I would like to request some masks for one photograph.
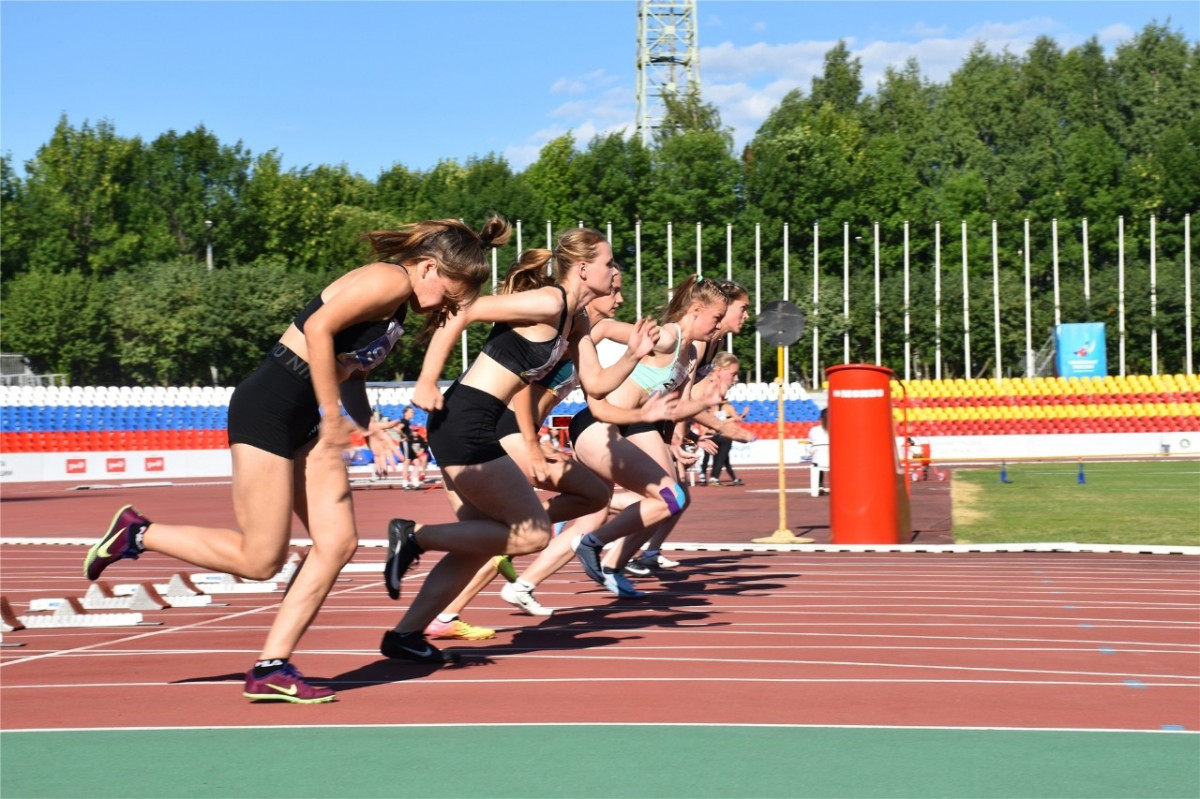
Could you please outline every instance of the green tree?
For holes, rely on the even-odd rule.
[[[71,383],[103,385],[118,382],[113,331],[107,281],[87,276],[79,271],[64,272],[45,269],[33,269],[6,280],[4,290],[4,323],[0,330],[3,351],[26,354],[38,373],[66,374]]]
[[[48,143],[37,150],[36,157],[26,164],[27,176],[22,185],[21,200],[24,207],[17,218],[20,227],[13,233],[27,245],[21,255],[26,262],[6,266],[6,271],[20,272],[26,269],[77,270],[87,275],[105,276],[135,261],[140,245],[138,235],[127,227],[129,208],[138,203],[139,184],[135,176],[141,140],[118,137],[112,124],[104,120],[93,127],[86,122],[76,130],[63,115]]]
[[[224,309],[215,308],[210,301],[211,274],[190,259],[179,260],[127,270],[113,276],[111,296],[113,305],[120,312],[111,314],[110,322],[116,340],[115,351],[119,365],[121,384],[144,385],[183,385],[209,382],[209,365],[217,363],[217,345],[223,330],[214,322]]]
[[[535,220],[549,220],[555,229],[576,225],[580,216],[575,206],[575,198],[579,190],[571,182],[572,166],[576,153],[573,134],[569,132],[548,142],[540,152],[538,160],[529,166],[525,173],[525,181],[535,199],[534,210],[537,214]]]
[[[212,132],[201,126],[181,135],[172,130],[156,138],[140,157],[148,200],[138,218],[131,221],[147,244],[144,256],[147,260],[161,260],[184,256],[203,262],[210,240],[223,263],[230,263],[249,253],[239,246],[239,238],[233,235],[243,190],[250,177],[251,158],[241,145],[223,146]]]
[[[252,178],[246,184],[242,206],[247,213],[234,219],[235,234],[254,241],[256,246],[241,256],[243,261],[253,260],[263,255],[282,257],[293,269],[320,271],[345,268],[347,264],[359,264],[364,256],[364,249],[358,238],[372,222],[382,221],[382,217],[362,212],[375,206],[372,185],[360,176],[351,174],[345,166],[308,168],[283,172],[277,154],[270,152],[255,159]],[[256,231],[252,239],[247,230]]]

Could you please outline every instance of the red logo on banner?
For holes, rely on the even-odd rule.
[[[118,472],[124,472],[126,468],[125,458],[106,458],[106,471],[110,473]]]
[[[68,474],[83,473],[87,472],[87,464],[86,459],[67,459],[66,464],[66,471]]]
[[[146,457],[144,463],[144,469],[148,472],[159,472],[164,471],[165,465],[164,457]]]

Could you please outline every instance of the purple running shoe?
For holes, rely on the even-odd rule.
[[[104,569],[112,563],[122,559],[137,559],[143,550],[136,540],[137,535],[150,524],[150,520],[140,514],[130,505],[126,505],[116,513],[106,533],[89,551],[85,559],[84,572],[86,579],[93,581],[99,578]]]

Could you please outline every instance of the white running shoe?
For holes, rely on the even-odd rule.
[[[657,561],[659,568],[666,569],[672,569],[678,567],[681,563],[669,559],[660,553],[658,556]]]
[[[544,607],[534,596],[532,589],[525,589],[514,582],[505,584],[499,592],[502,600],[519,608],[529,615],[547,617],[553,615],[554,609]]]

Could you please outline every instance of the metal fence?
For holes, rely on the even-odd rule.
[[[981,362],[996,377],[1044,374],[1046,330],[1034,325],[1035,307],[1031,265],[1035,256],[1051,264],[1054,326],[1063,323],[1063,269],[1067,266],[1059,248],[1068,239],[1072,247],[1071,280],[1082,280],[1082,295],[1090,305],[1098,247],[1087,219],[1060,230],[1058,219],[1051,220],[1049,235],[1035,240],[1026,218],[1019,239],[1003,238],[994,219],[987,234],[970,233],[968,222],[945,226],[939,221],[922,229],[931,242],[924,240],[917,259],[908,221],[897,231],[882,231],[878,223],[871,226],[868,237],[852,234],[851,224],[821,226],[819,222],[796,237],[787,223],[773,233],[781,239],[765,246],[763,225],[754,225],[752,249],[739,239],[739,253],[752,252],[753,268],[735,266],[735,225],[724,225],[724,253],[710,254],[703,245],[713,237],[701,224],[689,225],[636,223],[631,231],[617,231],[624,238],[632,237],[632,266],[625,262],[627,298],[633,277],[633,300],[639,317],[688,274],[740,280],[748,285],[755,314],[760,313],[765,300],[788,299],[810,314],[810,320],[841,318],[842,352],[823,344],[820,324],[810,323],[804,336],[805,360],[811,358],[810,380],[816,386],[824,366],[851,361],[851,313],[868,303],[873,314],[874,363],[891,367],[906,380],[915,378],[913,345],[915,325],[934,343],[925,376],[942,379],[947,354],[952,353],[967,377],[974,373],[980,329],[992,332],[991,350]],[[1116,293],[1115,368],[1120,376],[1127,373],[1127,348],[1147,346],[1151,374],[1159,374],[1158,259],[1161,246],[1157,219],[1150,215],[1148,238],[1143,234],[1134,253],[1126,240],[1126,218],[1103,224],[1106,239],[1116,230]],[[900,264],[889,263],[885,270],[903,270],[903,364],[883,364],[883,318],[885,306],[881,291],[881,252],[898,252]],[[1182,332],[1184,371],[1193,373],[1193,312],[1191,278],[1191,214],[1184,216],[1181,237],[1168,242],[1176,260],[1182,257],[1183,286],[1167,286],[1173,297],[1182,292],[1184,323]],[[1127,326],[1127,256],[1144,270],[1149,296],[1148,341],[1132,341]],[[933,275],[933,318],[913,318],[912,278],[922,270]],[[1024,344],[1016,358],[1001,345],[1001,310],[1008,314],[1023,310]],[[1023,268],[1024,290],[1021,301],[1001,295],[1001,265],[1010,268],[1015,253]],[[874,296],[854,296],[851,277],[862,278],[864,247],[869,257]],[[666,274],[665,287],[644,285],[644,266],[651,258]],[[535,234],[516,222],[516,247],[542,246],[540,225]],[[990,297],[972,293],[972,270],[990,271]],[[841,279],[841,306],[821,294],[821,280]],[[761,337],[756,332],[752,380],[762,382],[763,350]],[[554,231],[550,222],[545,223],[545,246],[553,247]],[[770,295],[764,289],[764,253],[772,262],[766,266]],[[493,251],[493,289],[498,279],[498,256]],[[680,251],[687,251],[688,267],[681,269]],[[954,308],[945,300],[953,281]],[[791,347],[784,361],[784,381],[790,381],[787,370]],[[465,335],[462,346],[463,363],[469,362]],[[607,237],[615,243],[613,224],[607,223]],[[989,254],[981,262],[977,252],[985,247]],[[955,331],[944,331],[951,319]],[[840,239],[840,247],[828,243]]]

